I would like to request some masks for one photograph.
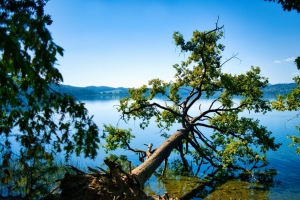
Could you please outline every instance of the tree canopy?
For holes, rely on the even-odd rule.
[[[297,88],[293,89],[290,93],[285,96],[281,95],[278,95],[276,101],[272,102],[272,105],[274,109],[281,111],[289,110],[290,111],[294,110],[295,111],[300,110],[300,76],[297,76],[293,78],[293,79],[297,85]],[[279,1],[277,2],[282,4],[284,10],[288,10],[289,11],[293,10],[297,10],[298,13],[300,13],[300,1],[298,0],[277,0]],[[293,140],[292,145],[300,145],[300,136],[293,135],[292,136],[288,136]],[[296,66],[299,71],[300,69],[300,56],[298,56],[294,61]],[[300,153],[300,146],[296,149],[296,153]],[[300,133],[300,126],[297,127]],[[275,0],[268,0],[270,1],[274,1],[275,3]],[[298,114],[297,117],[299,116]]]
[[[264,0],[266,1],[273,2],[277,2],[277,3],[282,5],[283,10],[285,11],[288,10],[286,11],[296,10],[299,14],[300,12],[300,0]]]
[[[176,46],[180,47],[182,53],[187,54],[187,59],[179,64],[172,65],[175,70],[174,81],[166,82],[156,78],[149,81],[150,89],[145,85],[139,88],[134,88],[129,91],[130,96],[121,100],[118,109],[125,121],[139,119],[141,129],[147,128],[153,118],[158,127],[169,132],[162,135],[168,139],[150,155],[146,161],[131,173],[142,174],[141,183],[149,177],[149,172],[159,165],[163,159],[167,159],[172,150],[178,152],[186,169],[191,169],[194,164],[199,168],[205,163],[216,169],[237,170],[243,170],[250,171],[256,168],[267,164],[266,155],[267,150],[275,150],[281,145],[276,143],[266,127],[260,125],[258,120],[241,116],[246,112],[258,112],[265,113],[271,110],[271,105],[269,101],[263,98],[263,93],[261,89],[267,86],[268,80],[260,75],[260,67],[252,67],[246,74],[234,75],[222,71],[222,67],[232,59],[236,58],[236,54],[227,60],[222,60],[222,52],[225,47],[217,41],[223,36],[222,26],[209,31],[194,31],[192,37],[188,42],[179,32],[175,32],[173,36]],[[113,150],[119,147],[141,153],[141,149],[134,149],[129,146],[130,140],[134,135],[128,130],[123,130],[116,127],[106,126],[106,129],[109,133],[106,148]],[[202,107],[200,101],[203,97],[211,101],[209,107]],[[162,95],[165,103],[161,104],[155,100],[158,95]],[[181,90],[188,90],[188,96],[181,96],[177,93]],[[193,159],[193,164],[188,164],[186,159],[189,154]],[[211,130],[212,134],[206,134],[207,130]],[[239,97],[239,101],[235,101],[235,97]]]
[[[266,154],[267,150],[276,150],[280,145],[276,144],[270,132],[265,127],[260,125],[258,120],[241,116],[245,112],[258,112],[265,113],[271,110],[271,105],[269,101],[263,98],[262,88],[267,86],[268,80],[260,75],[259,67],[252,67],[246,74],[234,75],[222,71],[222,67],[236,55],[227,60],[221,59],[225,46],[217,42],[223,35],[222,28],[217,25],[215,29],[208,31],[195,31],[189,41],[185,41],[183,37],[179,32],[175,32],[173,36],[175,43],[187,56],[186,60],[174,65],[175,72],[174,81],[168,82],[158,79],[149,80],[150,89],[145,85],[139,88],[134,88],[129,91],[129,96],[121,100],[118,109],[122,114],[124,120],[141,119],[140,128],[145,129],[154,117],[158,127],[169,132],[162,135],[167,139],[158,149],[152,151],[150,143],[147,151],[130,148],[130,139],[134,137],[130,130],[124,130],[108,125],[104,126],[109,133],[106,146],[107,150],[113,150],[117,148],[123,148],[131,150],[148,157],[146,161],[132,171],[141,183],[145,182],[162,161],[167,159],[172,150],[178,152],[186,170],[191,171],[192,165],[196,165],[199,170],[203,166],[216,169],[251,171],[267,164]],[[0,0],[0,121],[1,179],[2,183],[9,184],[13,181],[11,167],[16,160],[19,170],[27,172],[37,167],[53,161],[55,153],[64,152],[67,158],[73,153],[95,158],[99,144],[98,128],[82,103],[75,100],[72,96],[57,93],[50,86],[54,84],[59,85],[64,79],[56,67],[58,55],[63,56],[63,48],[55,44],[47,27],[52,24],[51,17],[44,13],[44,7],[48,0]],[[31,184],[40,179],[39,175],[31,174],[29,178],[25,172],[22,178],[26,180],[30,178]],[[209,107],[202,107],[199,101],[202,97],[211,100]],[[26,194],[34,195],[32,190],[39,190],[27,184],[24,188]],[[165,99],[165,104],[161,104],[155,101],[156,95],[162,95]],[[18,189],[23,185],[17,180],[12,186]],[[179,90],[188,90],[188,96],[179,95]],[[186,156],[192,156],[193,164],[187,162]],[[203,130],[211,130],[212,134],[206,134]],[[235,97],[240,97],[236,103]],[[172,131],[177,124],[176,130]]]
[[[34,162],[51,161],[56,152],[65,152],[67,156],[74,152],[78,155],[82,153],[86,156],[95,157],[99,143],[98,128],[89,115],[83,103],[77,102],[72,96],[62,95],[54,91],[50,86],[52,84],[60,84],[63,80],[62,76],[56,67],[57,55],[63,56],[63,48],[54,43],[50,33],[46,27],[52,24],[51,16],[44,14],[44,7],[48,0],[22,0],[18,1],[4,0],[0,0],[0,58],[0,149],[2,157],[0,169],[3,169],[5,176],[2,176],[2,182],[9,183],[13,174],[9,171],[10,161],[13,155],[22,163],[22,167],[25,171]]]
[[[289,93],[285,96],[281,95],[278,95],[276,101],[273,101],[272,104],[273,108],[280,111],[286,111],[284,110],[293,111],[300,111],[300,76],[297,76],[293,78],[293,79],[297,85],[297,87],[295,88]],[[296,150],[296,151],[299,155],[300,151],[300,137],[295,135],[290,135],[292,136],[288,136],[292,139],[292,145],[298,145],[298,147]],[[300,57],[298,57],[295,59],[295,63],[299,71],[300,67]],[[300,126],[297,127],[300,133]],[[297,117],[300,115],[298,114],[296,117]]]

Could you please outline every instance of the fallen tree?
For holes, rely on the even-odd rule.
[[[221,54],[224,49],[224,45],[216,43],[222,36],[222,28],[216,24],[216,28],[212,30],[203,32],[195,31],[190,41],[185,41],[179,32],[175,32],[173,36],[176,46],[180,47],[182,52],[188,55],[187,60],[173,66],[176,71],[173,82],[168,82],[158,79],[149,80],[150,89],[145,85],[139,88],[129,89],[129,96],[121,100],[118,110],[122,115],[122,119],[126,121],[140,119],[140,128],[145,129],[153,117],[159,128],[169,131],[176,125],[180,126],[178,130],[169,135],[165,134],[166,140],[156,149],[151,152],[138,149],[133,149],[130,145],[130,141],[134,136],[130,130],[125,130],[105,124],[105,129],[109,133],[106,138],[106,150],[113,150],[123,148],[133,151],[140,155],[141,161],[146,160],[140,165],[131,171],[132,175],[136,176],[141,184],[145,183],[163,161],[166,161],[172,151],[179,152],[185,171],[191,171],[192,165],[196,165],[198,173],[202,166],[214,169],[221,169],[229,171],[243,170],[251,174],[254,169],[268,165],[265,154],[269,150],[276,150],[281,145],[275,143],[271,133],[264,127],[260,125],[258,120],[241,116],[243,112],[265,113],[271,110],[270,102],[263,98],[263,93],[261,89],[267,86],[268,79],[261,76],[259,67],[252,67],[246,74],[234,75],[222,72],[222,67],[229,61],[236,58],[236,54],[223,61]],[[212,101],[207,108],[202,108],[199,101],[204,98]],[[155,98],[160,95],[164,98],[165,104],[158,103]],[[189,164],[186,158],[187,154],[193,157],[193,163]],[[212,130],[211,136],[202,132],[206,129]],[[183,91],[187,92],[185,96],[179,95]],[[236,103],[235,97],[240,97]],[[198,109],[197,115],[193,113]]]
[[[108,133],[106,150],[112,150],[119,147],[128,149],[138,153],[143,163],[136,168],[129,172],[138,185],[142,185],[151,175],[163,161],[167,161],[168,157],[173,150],[179,152],[183,165],[187,171],[191,170],[191,165],[187,162],[186,155],[192,155],[194,163],[199,169],[206,162],[215,168],[238,169],[249,171],[267,163],[265,154],[268,149],[275,150],[279,147],[264,126],[260,127],[258,121],[238,116],[244,111],[265,112],[270,110],[269,101],[262,99],[261,89],[267,85],[267,79],[261,77],[259,68],[253,68],[245,74],[237,75],[230,75],[221,71],[222,66],[236,56],[222,62],[221,52],[225,49],[222,44],[216,44],[222,35],[222,27],[216,26],[215,30],[201,32],[195,31],[191,40],[186,43],[179,32],[174,33],[175,44],[181,48],[182,52],[188,52],[188,59],[179,65],[174,65],[176,72],[174,81],[168,83],[158,79],[154,79],[149,82],[151,89],[144,86],[129,91],[130,96],[121,100],[119,110],[123,115],[124,120],[141,118],[141,128],[147,128],[151,118],[155,117],[159,127],[169,130],[176,124],[181,124],[178,131],[171,135],[165,135],[167,139],[156,151],[149,148],[145,151],[131,148],[129,144],[130,140],[133,136],[129,130],[122,130],[116,127],[106,126]],[[44,14],[44,7],[48,0],[34,0],[18,1],[0,0],[1,14],[0,48],[1,52],[0,67],[0,114],[1,180],[9,188],[13,187],[27,199],[39,198],[46,190],[44,182],[49,174],[42,172],[40,166],[53,163],[56,153],[65,152],[67,159],[71,153],[82,154],[87,157],[95,158],[100,141],[98,128],[82,103],[77,101],[71,96],[55,92],[50,86],[54,84],[59,85],[63,80],[62,76],[55,66],[57,61],[57,54],[63,56],[63,49],[54,43],[50,33],[47,28],[52,22],[51,17]],[[200,104],[198,116],[190,113],[195,107],[203,96],[212,100],[210,106],[203,112]],[[9,169],[13,164],[12,159],[13,155],[17,157],[19,169],[26,173],[20,173],[21,178],[17,180],[12,178],[16,175]],[[170,104],[161,105],[153,100],[158,95],[163,95]],[[12,151],[11,137],[20,148],[18,155]],[[209,137],[201,132],[200,127],[214,130],[213,134]],[[243,97],[237,105],[233,100],[234,96]],[[180,90],[188,91],[185,98],[179,95]]]
[[[143,192],[143,187],[136,178],[136,176],[130,173],[126,172],[118,162],[107,159],[105,159],[104,162],[107,166],[109,170],[105,170],[99,166],[95,169],[88,166],[89,172],[85,172],[71,165],[66,165],[71,169],[71,173],[67,172],[63,178],[59,180],[60,184],[52,190],[49,194],[42,198],[42,200],[79,200],[83,199],[88,200],[103,199],[126,200],[156,200],[160,199],[165,200],[179,199],[177,198],[169,198],[168,193],[166,193],[162,196],[157,195],[157,197],[153,196],[148,196]]]
[[[261,175],[254,170],[267,165],[266,151],[279,149],[280,144],[276,144],[270,132],[255,119],[244,117],[243,112],[265,113],[271,110],[270,102],[263,98],[262,88],[267,86],[268,80],[260,75],[260,69],[252,67],[250,71],[240,75],[233,75],[222,72],[222,66],[237,55],[222,62],[221,52],[225,49],[223,45],[216,43],[222,36],[222,27],[216,26],[214,30],[201,32],[195,31],[190,41],[185,42],[181,34],[174,32],[175,45],[180,46],[182,52],[188,52],[188,58],[179,65],[174,65],[176,72],[174,81],[168,83],[158,79],[149,80],[150,90],[145,85],[139,88],[129,90],[129,96],[121,100],[118,109],[122,114],[122,119],[126,121],[133,119],[140,119],[140,128],[145,129],[154,117],[158,127],[164,130],[171,131],[177,124],[180,128],[170,135],[164,134],[166,139],[157,149],[152,149],[153,144],[148,144],[147,150],[135,149],[130,146],[130,141],[134,136],[131,131],[108,125],[103,125],[107,132],[105,148],[108,151],[123,148],[134,152],[139,155],[139,159],[142,163],[134,169],[125,170],[117,163],[108,159],[104,160],[109,170],[99,169],[89,169],[93,174],[83,172],[71,166],[76,173],[75,175],[66,174],[59,187],[62,191],[57,198],[64,199],[105,199],[109,198],[116,199],[152,199],[143,192],[143,185],[157,169],[165,161],[164,173],[169,155],[174,151],[178,153],[185,171],[196,175],[201,171],[211,169],[209,174],[224,175],[224,171],[231,172],[242,171],[243,176],[254,179],[256,181],[262,180]],[[164,105],[155,101],[156,95],[162,95],[165,99]],[[204,97],[211,102],[204,108],[200,103],[200,99]],[[181,90],[187,91],[186,96],[179,95]],[[212,134],[204,133],[204,129],[212,130]],[[193,156],[190,164],[185,156]],[[191,194],[185,194],[186,199]],[[170,199],[166,194],[165,199]],[[234,98],[238,96],[238,102]],[[195,164],[196,170],[192,169]]]

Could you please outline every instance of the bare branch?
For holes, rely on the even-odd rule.
[[[131,147],[128,142],[127,142],[125,137],[121,134],[119,134],[117,135],[123,139],[122,142],[124,142],[127,147],[127,150],[134,151],[132,152],[139,153],[144,153],[145,155],[146,151],[140,150],[139,149],[135,149],[131,148]]]
[[[224,25],[220,27],[217,25],[218,23],[217,21],[216,26],[216,28],[205,33],[205,36],[210,34],[210,33],[218,31],[224,28]]]
[[[197,97],[193,98],[197,100],[194,101],[198,100],[196,98],[199,96],[200,99],[201,95],[200,93],[200,97],[199,95],[199,91],[195,91],[194,93],[195,88],[194,87],[190,93],[182,103],[183,104],[183,108],[186,109],[186,113],[187,113],[189,109],[193,104],[190,103],[190,104],[189,108],[187,105],[191,98],[196,94],[198,94]]]
[[[211,141],[202,134],[200,130],[199,131],[197,127],[195,127],[194,130],[195,134],[196,132],[200,140],[204,142],[205,144],[206,145],[212,149],[213,151],[217,153],[217,151],[213,146],[208,143],[208,140],[211,144]]]
[[[213,101],[212,102],[208,110],[211,110],[215,102],[217,102],[218,99],[219,101],[220,97],[219,97]]]
[[[238,54],[237,52],[236,54],[233,54],[229,59],[225,59],[227,60],[223,62],[220,66],[221,67],[228,62],[234,58],[239,60],[241,63],[241,60],[235,56],[239,55]]]
[[[170,98],[170,96],[169,96],[165,94],[165,95],[168,99],[168,101],[170,101],[177,106],[181,108],[182,108],[181,103],[179,103],[179,104]],[[166,99],[165,101],[167,101]]]
[[[216,24],[216,30],[218,27],[219,16],[218,16]]]
[[[194,118],[191,120],[191,124],[195,125],[198,124],[194,122],[201,120],[200,119],[204,116],[205,116],[210,113],[214,113],[223,112],[230,111],[241,110],[239,109],[243,106],[241,105],[235,108],[220,109],[216,109],[208,110],[204,112],[200,115],[199,116]]]
[[[170,112],[176,116],[178,117],[182,117],[182,115],[181,114],[176,112],[171,109],[164,106],[159,105],[161,104],[155,103],[150,103],[152,104],[142,105],[141,107],[134,109],[133,109],[129,111],[125,111],[124,110],[123,115],[126,114],[131,114],[132,112],[139,111],[145,108],[152,107],[157,107],[163,110],[169,111]]]
[[[219,165],[215,164],[215,163],[211,158],[207,157],[208,156],[204,153],[202,151],[191,139],[187,137],[186,139],[193,147],[199,154],[213,166],[216,167],[220,167]]]

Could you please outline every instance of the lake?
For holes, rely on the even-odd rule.
[[[273,111],[264,115],[255,113],[242,113],[243,116],[255,118],[260,120],[260,124],[266,126],[272,133],[278,143],[282,143],[282,145],[276,152],[270,151],[267,159],[270,164],[269,164],[268,168],[274,168],[277,170],[277,174],[274,179],[274,180],[279,183],[269,189],[268,196],[269,199],[300,199],[300,156],[295,153],[296,147],[290,147],[291,140],[287,139],[287,135],[298,134],[298,133],[295,127],[300,124],[299,118],[294,118],[299,112],[281,112]],[[119,121],[120,117],[120,113],[117,112],[116,107],[119,103],[118,98],[112,98],[106,97],[104,98],[80,100],[85,103],[86,107],[91,115],[94,115],[94,120],[102,131],[103,124],[117,125],[121,128],[132,128],[132,133],[136,135],[136,138],[131,142],[131,146],[134,148],[146,149],[145,144],[153,143],[155,148],[159,146],[164,140],[164,138],[160,136],[161,133],[154,123],[144,130],[140,130],[138,122],[131,121],[129,124],[125,124],[123,121]],[[95,160],[73,157],[71,162],[80,164],[82,167],[89,166],[98,166],[102,163],[105,156],[103,149],[100,149],[98,155]],[[163,185],[157,182],[155,178],[151,178],[148,183],[148,184],[152,191],[159,194],[163,194],[166,190]],[[134,165],[140,164],[136,155],[130,151],[122,150],[118,150],[113,153],[117,155],[126,155],[129,160],[131,160]],[[204,99],[200,101],[203,111],[210,101]],[[179,156],[171,154],[169,161],[176,159]],[[175,132],[179,127],[174,127],[169,133]],[[157,100],[163,102],[160,98]],[[202,198],[193,198],[197,200]],[[104,139],[100,142],[104,143]]]

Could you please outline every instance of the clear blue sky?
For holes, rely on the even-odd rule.
[[[57,66],[64,78],[64,84],[78,86],[89,86],[138,87],[146,83],[153,78],[160,78],[167,81],[172,80],[175,71],[172,66],[184,59],[184,55],[179,56],[180,50],[175,47],[172,37],[174,30],[182,33],[186,39],[190,38],[194,30],[200,31],[213,29],[219,15],[219,25],[224,25],[225,36],[220,42],[226,46],[223,58],[229,58],[232,54],[237,53],[240,60],[235,60],[226,64],[223,70],[235,74],[239,74],[249,70],[251,66],[259,66],[264,76],[269,77],[269,82],[273,84],[278,83],[290,83],[295,75],[300,74],[293,62],[296,57],[300,55],[300,14],[295,11],[288,12],[283,10],[280,4],[268,2],[261,0],[233,0],[227,1],[221,0],[79,0],[50,0],[46,6],[45,12],[51,15],[54,22],[49,28],[56,43],[65,49],[64,56],[59,58]]]

